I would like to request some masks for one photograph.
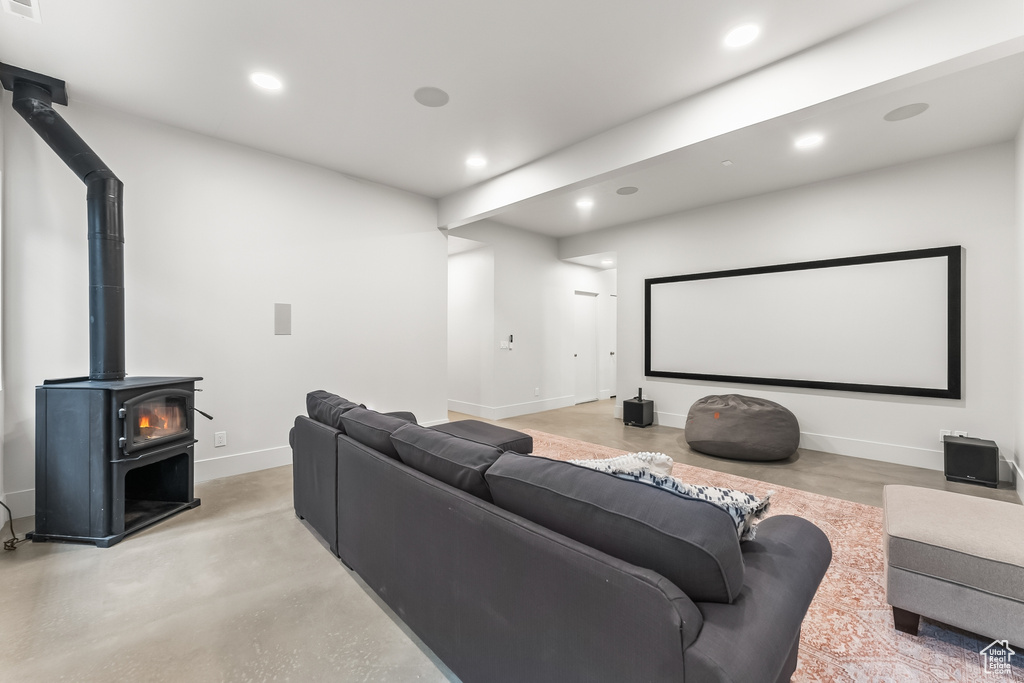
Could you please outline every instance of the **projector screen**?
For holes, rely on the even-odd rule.
[[[645,374],[651,376],[959,399],[961,395],[961,277],[962,247],[956,246],[856,257],[646,279]]]

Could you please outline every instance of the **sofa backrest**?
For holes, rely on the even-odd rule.
[[[342,414],[360,405],[325,390],[316,390],[307,394],[306,398],[307,414],[311,419],[343,432],[343,426],[340,419]]]
[[[342,435],[338,437],[338,523],[339,555],[460,679],[502,682],[586,680],[590,683],[618,683],[635,680],[684,680],[683,652],[698,637],[704,621],[699,610],[679,588],[652,570],[640,568],[569,539],[389,458]]]
[[[358,407],[345,411],[340,418],[345,433],[357,441],[394,459],[399,459],[398,453],[391,441],[391,436],[396,430],[410,422],[404,418],[382,414],[372,410]]]
[[[484,444],[413,424],[406,424],[395,431],[391,436],[391,440],[402,462],[419,471],[489,502],[492,499],[483,474],[503,452],[497,447]]]
[[[744,578],[744,563],[733,520],[727,512],[704,501],[686,499],[663,490],[564,462],[506,452],[487,470],[485,477],[496,505],[622,560],[657,572],[674,583],[696,602],[730,602],[740,593]]]

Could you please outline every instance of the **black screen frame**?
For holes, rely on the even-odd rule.
[[[962,289],[964,250],[960,245],[839,258],[653,278],[645,279],[645,377],[652,377],[804,388],[959,400],[962,396]],[[945,257],[947,260],[947,367],[946,388],[918,387],[764,377],[758,377],[658,370],[652,369],[651,308],[652,287],[660,284],[847,266]]]

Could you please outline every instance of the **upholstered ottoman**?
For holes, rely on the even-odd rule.
[[[782,460],[791,456],[799,446],[800,434],[799,425],[793,413],[779,404],[765,399],[739,395],[712,395],[700,399],[691,406],[686,420],[685,437],[691,448],[706,454],[741,460],[762,461]]]
[[[503,451],[511,451],[522,454],[531,454],[533,449],[533,438],[525,433],[476,420],[463,420],[434,426],[435,430],[483,444],[496,447]]]
[[[1008,640],[1012,644],[1024,647],[1024,506],[951,492],[900,485],[887,485],[883,492],[883,544],[887,601],[892,606],[896,629],[916,636],[920,615],[996,640]]]

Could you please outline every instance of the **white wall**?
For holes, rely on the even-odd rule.
[[[1022,121],[1015,141],[1016,161],[1015,177],[1016,189],[1016,271],[1017,275],[1016,288],[1015,344],[1016,352],[1015,362],[1016,396],[1015,430],[1016,446],[1013,456],[1015,461],[1017,493],[1024,500],[1024,121]]]
[[[559,248],[562,257],[607,251],[618,251],[618,401],[640,386],[654,402],[659,423],[683,428],[690,404],[707,394],[740,393],[772,399],[792,409],[801,423],[802,447],[919,466],[942,469],[939,429],[967,430],[971,435],[995,440],[1006,454],[1015,449],[1015,343],[1010,331],[1019,313],[1014,305],[1017,259],[1014,252],[1015,148],[1006,143],[709,207],[563,240]],[[644,378],[644,278],[955,244],[966,248],[966,380],[963,400],[957,401],[648,378]],[[794,309],[791,323],[797,327],[814,325]]]
[[[447,258],[444,237],[436,228],[435,201],[111,111],[75,103],[59,111],[125,183],[125,234],[127,371],[131,375],[199,375],[205,377],[195,404],[217,420],[197,419],[197,480],[289,463],[288,431],[309,390],[324,388],[384,410],[411,409],[425,423],[445,420]],[[34,387],[43,380],[89,373],[85,187],[5,103],[4,308],[5,401],[5,487],[22,514],[32,514]],[[273,303],[292,303],[292,336],[273,335]],[[213,450],[213,431],[228,431],[228,446]]]
[[[494,250],[489,246],[448,256],[448,408],[462,412],[474,410],[473,406],[490,406],[493,402],[494,366],[493,336],[494,332]]]
[[[481,372],[475,380],[481,386],[475,394],[464,391],[468,381],[460,372],[458,380],[450,385],[449,408],[492,420],[573,405],[575,377],[572,356],[574,291],[580,290],[598,293],[600,299],[609,297],[608,278],[602,278],[599,270],[559,261],[557,240],[489,221],[483,221],[452,232],[458,236],[485,243],[493,254],[493,325],[485,363],[480,364]],[[478,252],[450,256],[450,264],[456,264],[450,287],[458,287],[456,280],[464,269],[460,260]],[[472,315],[479,321],[486,321],[489,314],[486,305],[482,304],[480,310]],[[512,350],[499,349],[500,342],[510,336],[514,338]],[[449,348],[458,348],[466,342],[452,336]],[[492,377],[486,377],[486,367],[492,368]]]

